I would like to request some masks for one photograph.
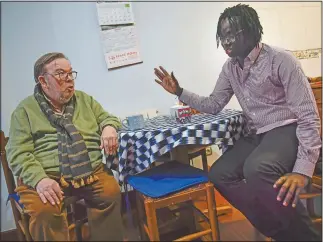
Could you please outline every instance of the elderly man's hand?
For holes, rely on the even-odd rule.
[[[36,187],[36,190],[40,197],[43,203],[46,204],[48,200],[52,205],[59,204],[63,199],[63,194],[64,194],[59,185],[55,180],[48,178],[44,178],[40,181],[39,181]]]
[[[292,199],[293,199],[292,206],[293,207],[295,208],[299,198],[299,195],[302,189],[306,187],[309,181],[309,177],[306,176],[301,174],[295,173],[288,173],[280,178],[275,182],[274,187],[275,188],[281,187],[278,194],[277,199],[279,201],[283,201],[283,205],[287,207],[291,200]]]
[[[111,155],[115,155],[117,151],[118,147],[118,135],[116,129],[111,126],[107,126],[103,129],[101,137],[101,143],[100,148],[102,149],[104,148],[105,153]]]

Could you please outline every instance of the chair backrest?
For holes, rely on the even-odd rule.
[[[16,183],[15,182],[14,177],[10,168],[9,167],[8,162],[6,156],[6,152],[5,147],[9,139],[9,138],[5,136],[4,132],[0,129],[0,143],[1,149],[0,156],[2,168],[4,173],[6,183],[9,195],[10,194],[15,194]],[[21,227],[20,226],[19,221],[22,221],[22,215],[20,211],[18,209],[19,205],[15,205],[17,204],[13,196],[9,196],[10,201],[12,209],[18,234],[18,236],[19,240],[23,240],[27,239],[27,241],[31,241],[31,237],[24,233]]]
[[[9,139],[8,137],[5,137],[5,135],[3,131],[1,130],[0,138],[1,150],[1,161],[2,167],[4,174],[7,186],[8,192],[9,194],[13,194],[15,191],[16,186],[15,182],[14,177],[10,168],[9,167],[8,162],[6,156],[6,152],[5,147]]]

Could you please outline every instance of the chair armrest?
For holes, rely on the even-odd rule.
[[[314,175],[312,178],[312,185],[315,185],[315,187],[320,187],[321,191],[322,189],[322,176],[320,176]]]

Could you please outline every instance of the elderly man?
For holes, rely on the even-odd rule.
[[[48,53],[39,58],[34,65],[34,76],[36,83],[34,94],[22,101],[12,114],[7,151],[9,163],[14,174],[19,177],[19,182],[16,190],[19,195],[25,210],[30,216],[30,232],[34,241],[68,241],[69,237],[67,220],[64,205],[64,197],[75,195],[85,200],[89,207],[88,212],[91,240],[109,240],[118,241],[122,240],[122,223],[120,209],[121,196],[119,186],[111,171],[105,169],[102,163],[102,148],[108,154],[115,154],[117,147],[117,130],[120,126],[119,120],[104,110],[100,104],[90,96],[83,92],[75,90],[74,81],[78,73],[73,70],[69,60],[61,53]]]
[[[202,112],[215,114],[221,111],[235,93],[244,113],[248,129],[245,135],[212,166],[209,173],[210,180],[228,201],[242,212],[257,229],[265,235],[279,241],[321,241],[321,237],[315,230],[306,210],[298,200],[300,191],[306,186],[313,173],[319,154],[321,146],[320,133],[320,122],[314,97],[310,86],[298,61],[289,53],[261,42],[263,30],[256,11],[247,5],[240,4],[224,10],[218,21],[217,30],[217,42],[220,43],[229,57],[224,65],[214,89],[210,96],[203,97],[182,88],[172,72],[170,76],[164,68],[155,69],[155,73],[158,78],[157,82],[167,91],[178,96],[181,101]]]

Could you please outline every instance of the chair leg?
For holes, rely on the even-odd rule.
[[[194,204],[192,200],[190,200],[183,203],[181,204],[186,205],[187,208],[180,212],[180,216],[183,221],[185,221],[185,223],[188,229],[189,229],[189,233],[196,233],[197,229],[196,222],[194,214],[194,208],[193,210]]]
[[[17,234],[19,242],[20,241],[25,241],[26,239],[26,237],[23,231],[25,230],[24,223],[23,224],[23,219],[22,217],[26,215],[20,213],[17,208],[16,205],[15,200],[14,202],[13,198],[10,198],[10,202],[11,204],[12,210],[14,217],[15,224],[17,229]],[[20,225],[19,220],[21,220],[21,224]]]
[[[306,199],[306,204],[307,210],[310,216],[310,217],[314,217],[317,216],[315,213],[314,198],[308,198],[310,199]]]
[[[160,241],[160,240],[157,221],[156,210],[153,205],[153,203],[149,201],[145,201],[145,208],[147,220],[147,223],[149,235],[148,235],[150,240],[153,241]]]
[[[25,214],[22,214],[21,218],[22,220],[22,225],[25,232],[24,236],[26,241],[33,241],[33,240],[30,233],[29,228],[29,219],[30,219],[29,215]]]
[[[203,170],[206,172],[208,172],[208,165],[207,160],[206,149],[204,149],[201,155],[202,156],[202,160]]]
[[[17,227],[17,231],[18,241],[28,241],[27,239],[27,235],[26,237],[23,231],[24,230],[29,229],[27,228],[23,224],[21,225],[25,228],[22,229],[20,224],[18,222],[17,225],[18,223]]]
[[[139,234],[140,240],[144,240],[144,236],[142,224],[143,220],[143,211],[141,202],[140,195],[137,191],[135,191],[136,197],[136,205],[137,213],[135,217],[136,217],[136,221],[138,225]]]
[[[206,188],[207,194],[207,201],[209,216],[210,225],[212,233],[212,240],[215,241],[219,241],[220,239],[220,234],[218,221],[217,216],[216,207],[216,203],[214,197],[214,192],[213,185],[209,184],[205,185],[208,187]]]
[[[82,227],[83,225],[81,221],[77,220],[75,222],[75,227],[76,241],[81,241],[83,240],[82,235]]]

